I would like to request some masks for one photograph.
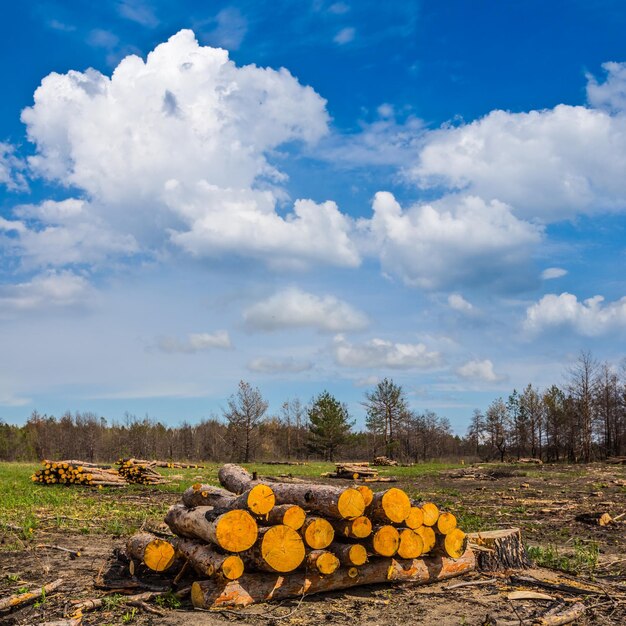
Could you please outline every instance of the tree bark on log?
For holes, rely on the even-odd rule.
[[[244,571],[244,565],[240,556],[231,554],[225,554],[218,552],[213,546],[190,539],[179,539],[175,541],[176,549],[185,557],[197,573],[207,577],[211,577],[217,574],[222,574],[226,579],[234,580],[240,577]]]
[[[137,532],[128,539],[126,547],[129,558],[142,562],[151,570],[157,572],[163,572],[170,568],[175,561],[176,557],[174,546],[168,541],[159,538],[147,532]]]
[[[364,539],[372,534],[372,524],[369,518],[364,516],[361,516],[352,520],[330,520],[337,536],[340,537],[354,539]]]
[[[258,527],[256,521],[247,511],[241,510],[225,511],[211,507],[198,507],[190,509],[181,504],[171,506],[165,517],[165,522],[175,534],[183,537],[199,539],[212,543],[229,552],[242,552],[252,547],[256,541],[258,534]]]
[[[314,512],[330,518],[343,519],[353,519],[362,515],[365,510],[365,502],[360,492],[353,488],[340,488],[324,485],[318,485],[307,483],[302,484],[282,483],[271,483],[276,505],[294,504],[299,506],[305,510]],[[254,481],[252,476],[245,468],[232,464],[225,464],[219,469],[218,476],[221,484],[227,489],[235,493],[240,493],[257,484],[263,484],[263,481]]]
[[[323,575],[329,575],[336,571],[340,565],[340,562],[337,556],[331,552],[326,550],[313,550],[306,555],[306,565],[309,570],[317,571]]]
[[[187,507],[206,506],[227,510],[240,509],[248,510],[253,514],[261,516],[268,514],[274,506],[275,500],[272,488],[263,484],[258,484],[248,489],[238,496],[224,489],[207,485],[202,485],[197,483],[183,492],[182,501]]]
[[[530,567],[531,563],[528,557],[522,541],[521,532],[519,528],[471,533],[467,535],[470,547],[476,546],[478,569],[482,571],[498,571],[512,569],[524,569]]]
[[[246,574],[236,581],[199,581],[193,583],[191,596],[194,607],[208,609],[224,609],[246,606],[256,602],[272,600],[280,600],[323,592],[340,590],[361,585],[389,582],[421,584],[431,583],[467,573],[475,569],[476,564],[473,551],[469,550],[459,560],[453,560],[442,557],[408,560],[388,559],[377,559],[359,568],[341,568],[331,575],[323,576],[317,574],[297,572],[288,576],[267,576],[267,574]]]
[[[341,564],[350,567],[363,565],[367,560],[367,549],[361,544],[356,543],[352,544],[333,542],[329,547],[330,551],[337,556]]]

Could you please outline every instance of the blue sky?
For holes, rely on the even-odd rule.
[[[412,406],[448,416],[457,432],[464,432],[472,410],[531,382],[538,387],[563,382],[564,369],[582,348],[617,366],[626,346],[626,43],[626,10],[618,0],[533,2],[468,1],[394,2],[221,2],[137,0],[85,2],[6,3],[0,30],[0,308],[0,419],[22,423],[33,409],[57,415],[67,410],[91,410],[118,419],[127,411],[176,423],[218,414],[242,377],[260,387],[275,412],[284,400],[298,396],[305,401],[326,388],[347,403],[361,426],[363,393],[386,375],[404,386]]]

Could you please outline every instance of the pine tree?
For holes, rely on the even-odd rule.
[[[325,459],[332,461],[337,448],[348,440],[354,422],[350,422],[347,407],[334,398],[331,394],[325,391],[315,399],[308,411],[309,425],[309,448],[313,451],[323,454]]]

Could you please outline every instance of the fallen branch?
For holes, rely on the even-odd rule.
[[[63,579],[59,579],[47,584],[42,587],[32,591],[21,594],[15,594],[6,598],[0,599],[0,610],[10,610],[16,607],[25,605],[35,601],[43,596],[52,592],[62,585],[64,581]]]
[[[44,548],[48,549],[52,549],[69,553],[71,559],[77,558],[81,556],[81,552],[60,546],[52,544],[39,544],[34,547],[38,549]]]

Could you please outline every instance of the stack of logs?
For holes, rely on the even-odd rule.
[[[109,467],[88,463],[78,460],[71,460],[55,461],[43,460],[42,469],[35,472],[31,477],[32,482],[47,484],[78,484],[96,486],[122,486],[126,483],[116,470]]]
[[[321,475],[322,477],[346,479],[357,481],[370,482],[392,482],[396,479],[389,477],[380,477],[378,470],[370,466],[369,462],[343,462],[335,464],[335,472],[328,472]]]
[[[131,463],[138,465],[143,465],[150,468],[157,467],[163,468],[184,469],[205,469],[204,465],[184,463],[169,461],[137,459],[133,458],[125,459],[122,458],[117,461],[118,464]]]
[[[141,561],[153,571],[165,571],[180,557],[184,558],[202,578],[192,585],[192,602],[198,608],[228,608],[273,599],[279,599],[388,581],[426,583],[462,574],[474,569],[476,561],[464,532],[458,528],[453,514],[441,512],[434,503],[413,504],[404,491],[394,488],[375,493],[367,486],[344,488],[307,483],[262,483],[239,466],[228,464],[219,469],[219,479],[224,488],[195,484],[183,493],[182,502],[169,508],[165,521],[176,536],[170,540],[159,539],[147,533],[138,533],[127,542],[129,558]]]
[[[397,466],[400,464],[396,461],[385,456],[376,456],[373,461],[373,465],[382,466]]]
[[[139,461],[135,459],[119,459],[117,463],[119,466],[119,473],[128,483],[139,484],[161,484],[169,482],[163,476],[153,469],[154,463],[146,461]]]

